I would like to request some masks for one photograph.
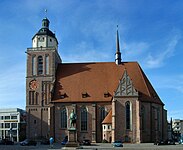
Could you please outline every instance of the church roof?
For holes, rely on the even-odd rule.
[[[59,64],[57,69],[55,85],[53,97],[51,102],[111,102],[115,92],[118,87],[120,79],[121,79],[126,69],[129,76],[132,81],[135,88],[139,93],[139,100],[144,101],[158,103],[164,105],[160,99],[149,81],[146,76],[137,62],[124,62],[119,65],[116,65],[115,62],[98,62],[94,63],[63,63]]]
[[[112,109],[111,109],[103,121],[102,124],[112,124]]]

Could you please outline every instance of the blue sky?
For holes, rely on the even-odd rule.
[[[130,0],[8,0],[0,0],[0,53],[0,108],[18,107],[25,109],[25,88],[26,66],[26,49],[32,46],[32,38],[37,31],[41,28],[41,22],[45,15],[44,10],[48,9],[47,16],[50,21],[50,29],[55,32],[59,43],[59,52],[62,58],[63,62],[86,62],[101,61],[105,62],[114,61],[114,56],[116,45],[116,25],[119,25],[120,45],[123,61],[138,61],[144,71],[160,97],[165,104],[165,107],[168,111],[168,119],[170,117],[183,119],[183,57],[183,40],[182,36],[183,32],[183,1],[181,0]]]

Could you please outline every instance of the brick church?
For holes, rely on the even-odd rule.
[[[148,142],[152,142],[158,139],[166,139],[167,135],[167,114],[163,103],[143,71],[138,62],[123,62],[121,57],[118,33],[117,30],[116,46],[114,62],[65,63],[63,63],[58,51],[58,42],[56,36],[49,28],[49,20],[45,17],[42,21],[42,28],[32,37],[32,47],[27,49],[26,96],[27,126],[27,138],[31,138],[35,139],[46,138],[53,136],[56,141],[61,141],[64,137],[68,135],[68,127],[70,127],[69,116],[73,109],[77,116],[76,126],[77,130],[77,138],[79,142],[87,138],[93,142],[101,142],[106,139],[109,143],[115,140],[121,140],[124,142],[137,143]]]

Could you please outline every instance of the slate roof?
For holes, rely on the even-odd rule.
[[[126,70],[132,81],[135,88],[139,93],[139,98],[141,101],[152,102],[164,105],[144,73],[141,68],[137,62],[124,62],[120,65],[116,65],[115,62],[96,62],[94,63],[63,63],[59,64],[57,70],[56,74],[56,78],[53,97],[51,102],[111,102],[111,101],[116,90],[125,70]],[[108,93],[109,96],[105,97],[103,94]]]

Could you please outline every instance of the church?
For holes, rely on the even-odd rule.
[[[32,47],[27,49],[26,93],[27,128],[26,132],[27,138],[37,139],[48,138],[52,135],[56,141],[61,142],[68,133],[68,129],[70,126],[69,116],[73,110],[76,114],[77,118],[76,120],[77,140],[81,142],[85,139],[89,139],[93,143],[105,141],[112,142],[116,140],[121,140],[124,142],[134,143],[153,142],[157,140],[162,140],[167,138],[167,112],[164,108],[164,104],[158,95],[140,66],[137,62],[124,62],[121,58],[118,29],[116,35],[116,46],[114,62],[99,62],[77,63],[63,63],[58,51],[58,42],[56,36],[49,28],[50,21],[45,17],[42,21],[42,26],[38,32],[32,37]]]

